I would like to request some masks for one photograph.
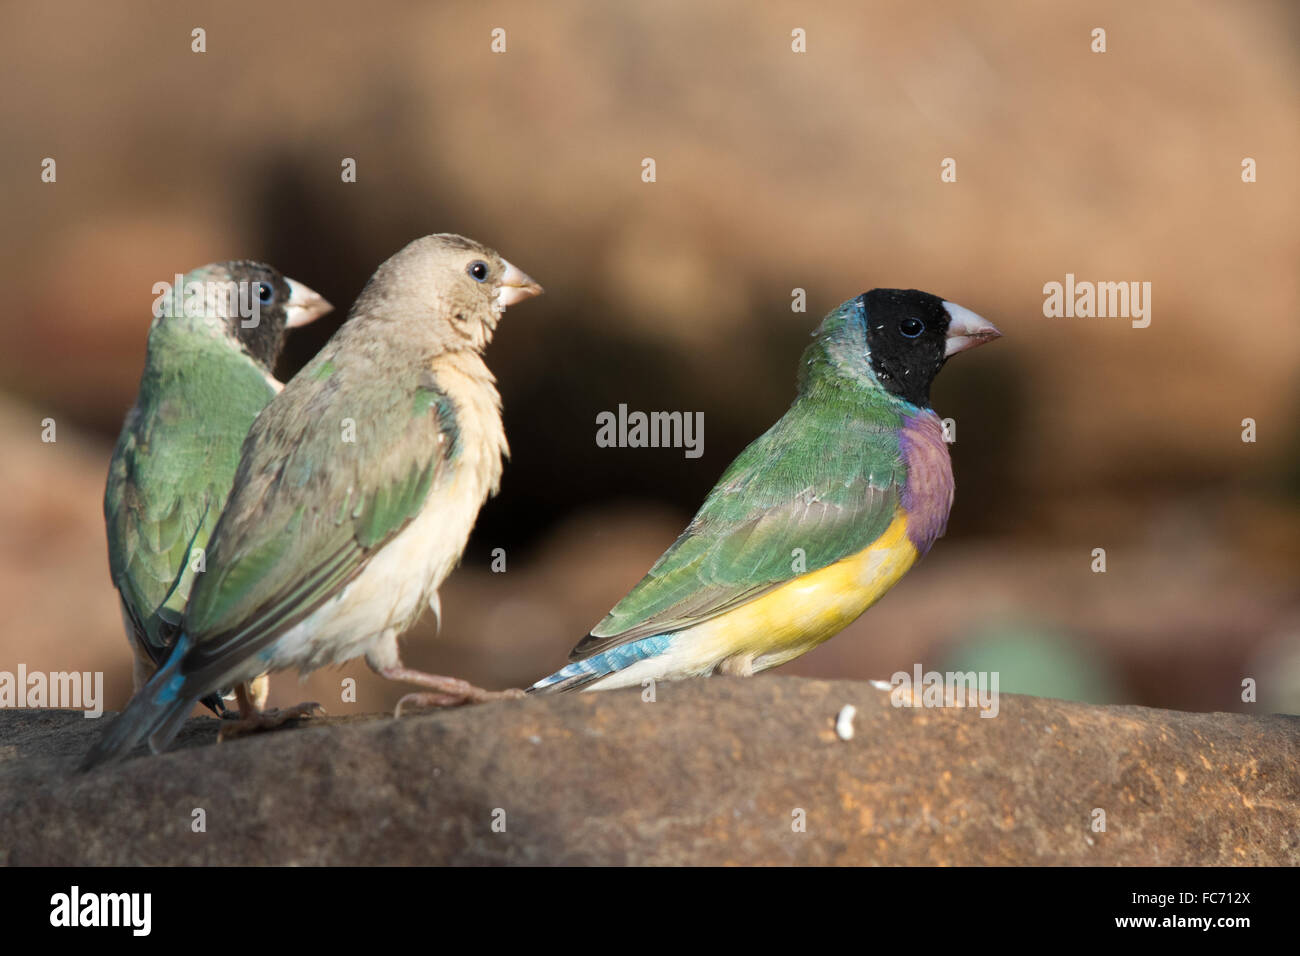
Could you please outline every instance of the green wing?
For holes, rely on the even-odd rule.
[[[235,481],[235,489],[214,532],[207,570],[198,580],[184,618],[185,632],[196,642],[182,669],[197,683],[209,683],[265,647],[312,613],[361,572],[372,555],[390,541],[420,512],[429,493],[458,451],[455,408],[430,371],[403,374],[390,366],[347,368],[346,373],[322,353],[290,382],[251,429]]]
[[[729,467],[684,532],[643,578],[575,648],[570,658],[577,660],[642,637],[689,627],[718,615],[796,577],[863,550],[887,528],[896,515],[900,489],[906,478],[897,440],[898,414],[885,404],[867,410],[800,399],[772,428],[746,448]],[[801,570],[796,573],[797,548],[803,551]]]
[[[137,402],[124,423],[110,465],[104,504],[111,576],[134,627],[136,638],[157,664],[170,646],[194,580],[190,560],[194,548],[204,548],[229,493],[239,459],[240,447],[255,417],[275,391],[251,360],[219,339],[160,326],[150,336],[150,351]]]

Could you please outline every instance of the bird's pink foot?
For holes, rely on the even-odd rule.
[[[400,717],[403,707],[409,706],[438,708],[459,706],[503,699],[522,699],[527,696],[523,690],[513,688],[498,692],[485,690],[473,687],[474,695],[462,696],[432,692],[417,692],[405,695],[398,701],[394,711],[394,717]]]
[[[492,691],[477,687],[461,679],[426,673],[399,666],[377,670],[381,675],[389,679],[412,683],[428,688],[428,691],[409,694],[400,699],[394,711],[394,716],[399,717],[404,706],[443,707],[459,706],[506,699],[522,699],[525,695],[522,690],[513,688],[502,691]]]

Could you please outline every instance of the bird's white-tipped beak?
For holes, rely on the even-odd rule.
[[[505,268],[500,281],[500,286],[498,294],[498,306],[503,309],[531,297],[542,294],[544,290],[538,283],[508,261],[502,260]]]
[[[290,290],[290,296],[286,306],[286,326],[291,328],[306,325],[331,311],[334,307],[318,293],[301,283],[286,277],[286,282]]]
[[[987,320],[966,308],[944,300],[943,305],[950,317],[945,349],[945,357],[949,357],[957,353],[983,344],[1001,336],[1001,332]]]

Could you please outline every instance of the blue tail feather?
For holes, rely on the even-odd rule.
[[[615,647],[585,659],[571,663],[553,674],[536,682],[528,689],[528,693],[557,693],[575,689],[626,668],[638,662],[662,653],[667,650],[671,643],[672,635],[664,634],[647,637]]]

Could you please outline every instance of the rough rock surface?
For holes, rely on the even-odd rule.
[[[216,721],[194,718],[174,751],[79,775],[74,767],[102,725],[75,712],[0,711],[0,863],[40,864],[1299,864],[1300,845],[1300,717],[1184,713],[1132,707],[1101,707],[1004,694],[997,718],[981,718],[976,709],[897,709],[871,684],[768,676],[659,685],[653,704],[628,691],[512,701],[459,710],[317,721],[215,746]],[[845,703],[857,706],[852,739],[836,736],[835,717]],[[1105,811],[1105,833],[1092,830],[1097,809]],[[207,832],[193,832],[200,808]]]

